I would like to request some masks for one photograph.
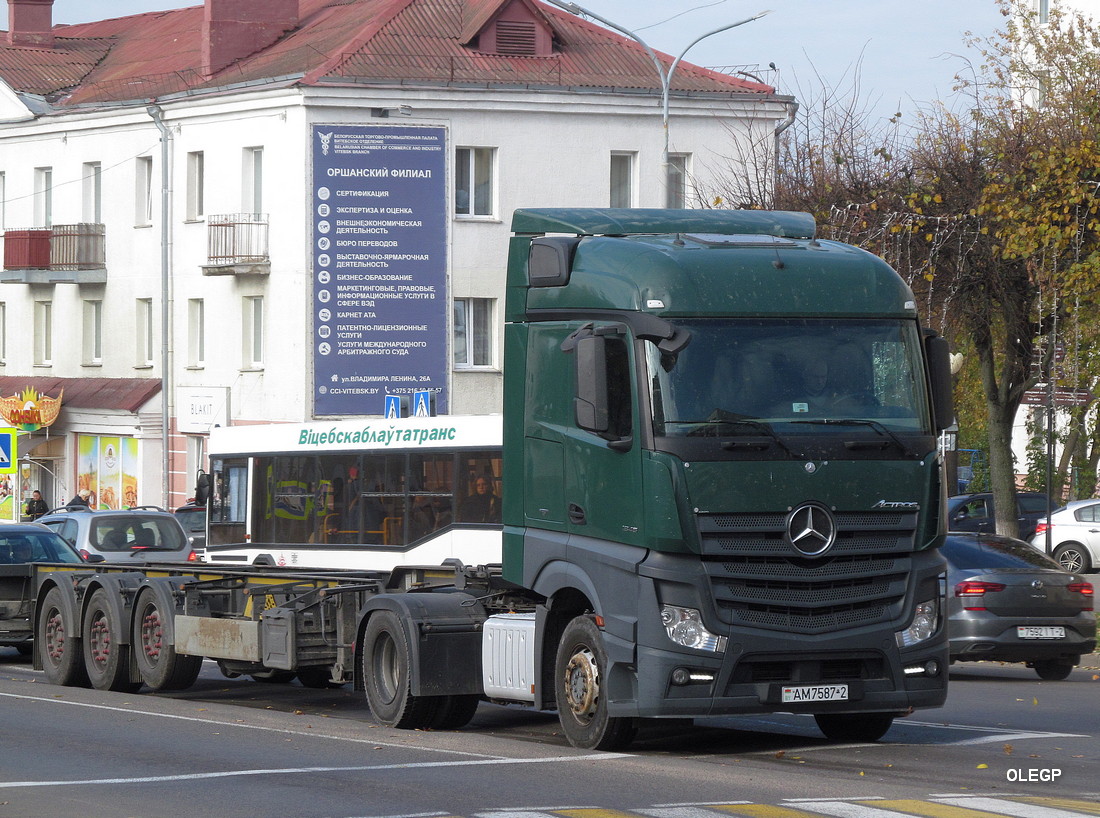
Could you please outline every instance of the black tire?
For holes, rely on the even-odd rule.
[[[29,643],[24,643],[14,646],[21,657],[30,657],[33,653],[33,644]]]
[[[53,587],[45,596],[37,622],[35,639],[38,643],[45,677],[53,685],[87,687],[89,683],[82,652],[79,625],[66,611],[61,590]]]
[[[1062,681],[1069,677],[1077,662],[1070,662],[1062,660],[1044,660],[1035,662],[1031,665],[1041,680],[1050,681]]]
[[[398,616],[391,611],[378,611],[369,618],[364,634],[362,657],[362,676],[367,702],[375,720],[386,726],[404,729],[425,729],[431,727],[439,704],[439,697],[413,695],[410,688],[411,674],[410,662],[411,652]]]
[[[440,696],[437,710],[430,727],[436,730],[457,730],[467,725],[473,718],[479,705],[481,697],[475,694]]]
[[[85,612],[82,633],[82,643],[85,667],[92,687],[101,690],[120,692],[134,692],[142,686],[140,682],[131,682],[129,672],[130,646],[123,643],[122,629],[108,602],[108,592],[101,588],[93,592]]]
[[[1088,550],[1080,544],[1070,542],[1062,545],[1054,550],[1053,557],[1067,572],[1083,574],[1091,572],[1091,562]]]
[[[201,671],[202,657],[176,653],[174,645],[166,644],[163,639],[164,620],[172,615],[172,611],[163,611],[155,593],[146,592],[139,597],[135,610],[131,640],[135,663],[146,685],[156,691],[182,690],[191,687]]]
[[[331,678],[331,666],[309,666],[298,669],[297,674],[298,679],[304,687],[315,689],[331,689],[343,687],[342,683],[333,682]]]
[[[583,749],[608,750],[620,749],[628,745],[635,735],[634,719],[627,717],[610,717],[604,687],[607,670],[607,660],[600,631],[593,617],[585,615],[575,618],[567,624],[559,642],[555,664],[555,695],[561,726],[571,745]]]
[[[855,713],[851,714],[815,714],[815,720],[822,733],[832,741],[855,742],[875,742],[882,738],[892,725],[894,718],[892,714],[872,713]]]
[[[260,672],[249,674],[254,681],[272,684],[287,684],[294,680],[297,674],[293,671],[273,669]]]

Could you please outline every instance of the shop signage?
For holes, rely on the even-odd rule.
[[[26,387],[21,394],[0,399],[0,416],[11,426],[22,431],[31,432],[52,425],[57,418],[61,408],[63,388],[56,398],[39,394],[34,388]]]
[[[228,426],[229,389],[225,387],[181,387],[176,389],[177,427],[179,432],[206,434],[216,425]]]

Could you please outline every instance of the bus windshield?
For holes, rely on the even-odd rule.
[[[698,435],[709,426],[721,425],[734,433],[760,434],[760,428],[781,435],[826,434],[842,429],[850,436],[856,421],[895,433],[932,434],[918,327],[913,321],[876,319],[722,319],[678,321],[679,325],[692,332],[692,342],[673,361],[651,346],[647,364],[655,436],[662,437]]]

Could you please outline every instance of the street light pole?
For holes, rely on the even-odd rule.
[[[553,5],[578,16],[590,17],[636,41],[646,52],[656,68],[660,81],[662,101],[662,119],[664,134],[662,161],[662,172],[667,186],[669,161],[669,102],[672,78],[677,67],[688,51],[701,41],[714,35],[748,23],[771,13],[771,10],[766,10],[744,19],[717,28],[698,37],[685,47],[666,69],[654,50],[636,33],[605,18],[573,2],[562,2],[562,0],[545,0]]]

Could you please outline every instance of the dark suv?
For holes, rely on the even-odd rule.
[[[947,513],[948,531],[962,531],[995,534],[995,507],[992,493],[976,493],[952,497],[948,500]],[[1034,535],[1038,521],[1047,515],[1048,507],[1048,497],[1042,493],[1028,492],[1018,492],[1017,497],[1018,514],[1017,518],[1018,530],[1015,536],[1023,540],[1028,540]]]
[[[163,509],[145,506],[133,509],[95,511],[79,507],[55,509],[37,521],[53,530],[74,547],[81,556],[87,559],[98,555],[108,562],[189,562],[197,559],[189,538],[176,517]]]

